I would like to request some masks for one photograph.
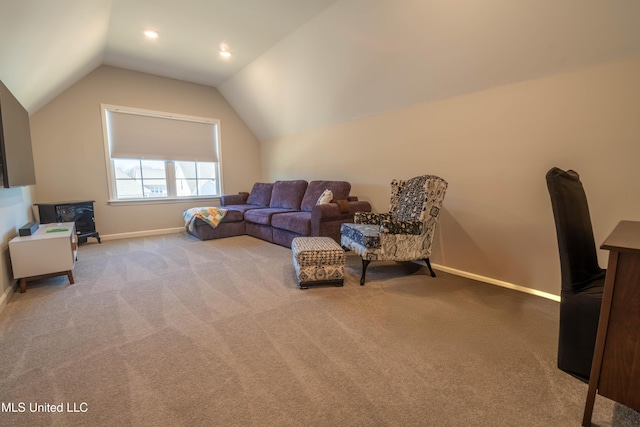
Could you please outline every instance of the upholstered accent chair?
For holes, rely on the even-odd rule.
[[[559,324],[558,363],[559,369],[587,383],[589,380],[604,289],[606,271],[599,266],[595,242],[586,195],[578,173],[572,170],[565,171],[555,167],[547,172],[546,179],[554,216],[561,269],[561,294]]]
[[[346,249],[352,250],[362,258],[362,274],[359,285],[364,285],[367,266],[371,261],[382,260],[403,261],[424,260],[432,277],[436,277],[429,260],[436,226],[448,184],[443,178],[430,175],[424,175],[405,180],[393,180],[391,184],[391,200],[389,213],[356,212],[353,224],[341,224],[341,245]]]

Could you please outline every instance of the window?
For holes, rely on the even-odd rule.
[[[216,176],[217,178],[216,164],[211,162],[191,162],[175,161],[177,196],[208,196],[217,195]]]
[[[110,200],[115,201],[166,200],[219,196],[221,192],[219,157],[219,140],[218,136],[219,122],[216,120],[107,105],[103,105],[103,119],[105,139],[105,149],[110,186]]]
[[[168,194],[166,180],[166,169],[164,161],[143,160],[121,159],[113,159],[113,164],[115,172],[115,182],[116,198],[121,199],[159,197],[167,197]]]

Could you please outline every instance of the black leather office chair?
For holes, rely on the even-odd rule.
[[[597,257],[596,248],[587,200],[579,175],[574,170],[564,171],[558,168],[552,168],[545,174],[554,214],[561,267],[561,292],[558,355],[558,368],[568,373],[584,382],[588,383],[594,350],[606,271],[600,268]]]

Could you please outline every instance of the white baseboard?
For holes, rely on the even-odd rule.
[[[101,235],[101,240],[105,240],[105,241],[122,239],[129,238],[141,237],[161,235],[166,234],[172,234],[186,231],[184,227],[177,227],[175,228],[160,229],[152,230],[148,230],[135,232],[119,233],[115,234]]]
[[[14,292],[15,292],[18,285],[18,281],[12,280],[14,282],[12,286],[7,287],[0,297],[0,313],[5,308]]]
[[[545,298],[559,302],[560,300],[560,296],[514,284],[483,276],[452,268],[436,264],[432,264],[433,268],[455,275],[468,278],[479,281],[498,286],[511,289]]]

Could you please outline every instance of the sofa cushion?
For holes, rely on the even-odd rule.
[[[273,183],[255,183],[253,186],[246,203],[252,205],[257,205],[265,207],[269,206],[272,194],[272,190],[274,185]]]
[[[230,205],[228,206],[222,206],[222,209],[227,209],[227,215],[223,219],[227,219],[227,216],[232,215],[230,221],[243,221],[243,214],[247,211],[251,209],[262,209],[262,207],[255,205]],[[233,215],[232,212],[236,212]]]
[[[301,202],[308,184],[306,180],[292,180],[288,181],[278,181],[274,182],[269,208],[279,208],[291,210],[300,210]],[[315,203],[320,195],[321,191],[313,202]]]
[[[291,212],[291,209],[275,208],[263,208],[261,209],[252,209],[245,212],[244,217],[245,221],[265,225],[271,225],[271,220],[273,215],[278,213]]]
[[[344,238],[350,239],[357,244],[367,249],[375,249],[380,248],[380,228],[378,225],[366,224],[345,223],[341,225],[341,233]]]
[[[221,222],[222,223],[241,221],[244,219],[244,211],[242,211],[234,209],[229,209],[226,207],[220,209],[227,209],[227,211]]]
[[[308,212],[291,212],[287,213],[281,213],[273,215],[271,219],[271,225],[276,228],[282,229],[303,235],[308,236],[311,234],[311,214]]]
[[[307,187],[302,201],[300,210],[310,212],[317,203],[319,198],[326,189],[330,190],[333,194],[333,200],[346,200],[348,197],[350,192],[351,186],[349,182],[341,181],[311,181]]]

